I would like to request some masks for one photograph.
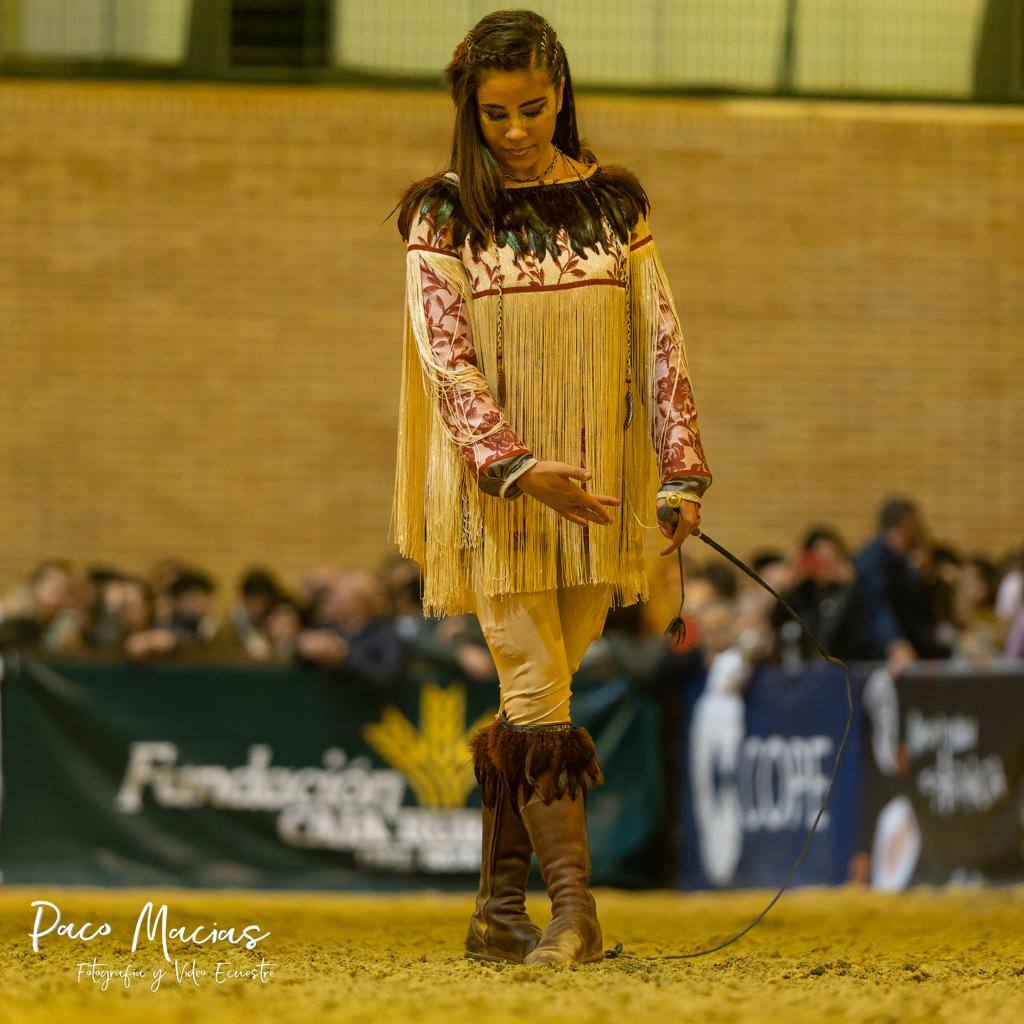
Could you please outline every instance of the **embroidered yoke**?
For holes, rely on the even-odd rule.
[[[406,233],[407,277],[397,468],[392,508],[392,533],[401,552],[422,565],[425,615],[472,612],[476,585],[492,595],[602,582],[612,583],[612,606],[647,600],[650,590],[643,556],[644,522],[652,518],[659,484],[702,495],[712,479],[701,442],[683,338],[672,294],[649,226],[649,203],[640,182],[623,166],[600,166],[576,180],[506,190],[495,239],[478,239],[462,217],[455,174],[437,175],[411,186],[405,196],[415,203]],[[537,460],[558,460],[593,471],[584,488],[623,499],[611,525],[578,526],[520,491],[514,480]],[[631,335],[631,421],[627,429],[627,335]]]

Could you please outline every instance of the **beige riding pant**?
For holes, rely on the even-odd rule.
[[[496,666],[500,687],[499,716],[503,710],[512,722],[519,724],[546,724],[569,721],[572,678],[590,644],[600,637],[611,601],[613,585],[603,583],[488,597],[478,590],[476,594],[476,613]]]

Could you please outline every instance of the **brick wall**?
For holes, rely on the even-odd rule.
[[[403,254],[394,219],[382,224],[407,182],[443,166],[450,139],[450,101],[442,94],[329,88],[5,80],[0,86],[0,584],[4,590],[46,555],[146,570],[163,555],[178,554],[209,568],[228,588],[250,562],[268,563],[293,583],[304,568],[327,561],[374,567],[387,553],[403,299]],[[1024,376],[1024,113],[1014,109],[594,96],[581,99],[580,124],[602,160],[631,166],[653,198],[652,225],[671,279],[688,345],[707,453],[717,478],[703,516],[709,533],[744,556],[760,545],[790,545],[813,520],[832,522],[858,543],[870,532],[876,505],[892,489],[918,497],[938,537],[993,554],[1023,540],[1019,452],[1024,410],[1017,393]]]

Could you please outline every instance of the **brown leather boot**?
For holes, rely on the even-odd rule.
[[[478,731],[470,745],[476,776],[481,785],[483,830],[480,885],[475,907],[467,932],[465,957],[495,961],[522,963],[525,956],[535,947],[541,936],[541,929],[531,921],[525,910],[525,894],[532,850],[529,836],[512,799],[507,781],[499,773],[488,752],[497,722]]]
[[[595,961],[603,958],[602,933],[597,916],[595,900],[589,888],[591,867],[586,816],[587,785],[604,782],[594,743],[587,730],[565,722],[547,726],[517,726],[505,720],[505,734],[496,749],[503,772],[512,782],[516,799],[551,899],[552,917],[536,947],[522,961],[529,965]]]
[[[524,959],[525,965],[596,961],[603,958],[603,939],[594,898],[589,888],[590,868],[586,815],[586,791],[573,798],[566,795],[547,804],[536,795],[520,809],[535,848],[551,901],[552,919],[543,932],[539,943]]]

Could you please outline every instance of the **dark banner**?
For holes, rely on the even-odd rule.
[[[722,685],[711,684],[702,676],[688,684],[679,745],[684,782],[679,791],[684,840],[679,876],[683,888],[733,887],[776,887],[782,884],[799,852],[825,794],[848,714],[845,680],[839,667],[821,662],[794,676],[771,666],[757,666],[747,681],[743,672],[721,677]],[[836,884],[845,881],[857,840],[860,787],[860,702],[855,688],[853,722],[830,803],[820,822],[810,848],[792,884]]]
[[[896,891],[912,884],[984,881],[1018,881],[1024,878],[1024,676],[1017,667],[954,669],[944,665],[916,666],[894,683],[882,669],[870,680],[866,691],[873,717],[873,804],[876,808],[872,854],[872,885]]]
[[[466,748],[473,731],[496,714],[497,685],[471,684],[438,671],[425,673],[385,692],[313,670],[251,666],[47,662],[12,654],[2,660],[2,811],[0,815],[0,866],[4,883],[379,889],[459,888],[476,883],[480,860],[479,795]],[[592,731],[608,781],[589,796],[594,884],[648,885],[653,844],[663,826],[658,707],[623,681],[578,687],[573,699],[573,720]]]

